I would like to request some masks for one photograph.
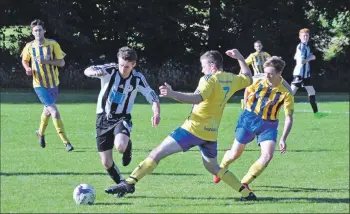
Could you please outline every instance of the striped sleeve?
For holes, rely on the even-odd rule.
[[[151,104],[154,102],[159,102],[159,98],[158,97],[152,88],[150,87],[145,78],[144,75],[138,72],[134,72],[134,75],[140,79],[139,83],[137,87],[138,91],[145,97],[147,101]]]
[[[284,79],[282,83],[285,89],[286,88],[287,90],[286,95],[284,101],[284,107],[285,115],[291,115],[293,113],[294,109],[294,97],[292,93],[292,90],[289,84],[288,84]]]
[[[29,43],[27,44],[26,45],[22,51],[21,55],[22,59],[22,60],[29,61],[31,58],[30,51],[29,53],[29,48],[30,44]]]

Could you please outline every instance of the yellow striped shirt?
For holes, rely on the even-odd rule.
[[[250,54],[246,60],[245,60],[248,65],[251,65],[254,71],[254,75],[261,73],[264,73],[263,65],[267,59],[267,58],[272,57],[266,52],[256,52],[251,54]]]
[[[48,60],[64,59],[65,53],[61,49],[59,44],[54,40],[49,39],[45,39],[44,44],[40,45],[34,40],[26,44],[26,45],[22,52],[21,57],[22,55],[22,60],[31,61],[31,65],[33,78],[33,88],[38,87],[53,88],[59,86],[59,74],[57,66],[46,64],[39,64],[37,59],[42,58]]]
[[[285,114],[288,115],[292,114],[294,107],[294,96],[292,95],[292,91],[290,86],[281,76],[281,81],[278,86],[273,88],[268,84],[267,80],[263,77],[258,79],[254,81],[252,85],[247,88],[249,94],[247,100],[246,107],[245,107],[248,111],[253,112],[258,115],[261,115],[263,120],[277,120],[281,106],[284,105]]]

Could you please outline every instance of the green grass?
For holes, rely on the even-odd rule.
[[[250,185],[261,201],[243,203],[238,201],[239,194],[223,183],[212,184],[212,176],[204,169],[197,147],[186,153],[179,153],[163,160],[153,174],[147,176],[137,184],[135,193],[119,200],[104,193],[104,189],[113,183],[101,165],[95,143],[95,103],[97,92],[89,93],[92,99],[87,101],[77,95],[61,93],[63,104],[58,104],[68,135],[76,150],[68,154],[55,132],[52,122],[50,122],[46,134],[47,146],[44,150],[38,145],[34,132],[38,126],[42,107],[35,99],[34,94],[13,93],[1,93],[1,213],[117,213],[138,212],[147,213],[151,212],[166,213],[174,212],[207,213],[214,212],[265,213],[304,213],[308,212],[319,213],[349,213],[349,102],[319,102],[319,110],[331,112],[328,117],[315,120],[310,112],[311,107],[305,103],[297,103],[293,129],[287,142],[289,150],[283,156],[276,152],[273,160],[261,176]],[[136,104],[133,113],[133,122],[132,139],[134,143],[133,160],[128,167],[121,167],[121,155],[115,152],[114,159],[126,177],[148,154],[157,145],[188,116],[191,106],[187,104],[162,103],[162,120],[160,126],[152,129],[150,120],[152,113],[150,105]],[[233,131],[240,111],[237,103],[230,103],[226,108],[220,129],[219,144],[219,162],[225,150],[232,144]],[[259,156],[259,147],[253,141],[247,147],[241,158],[231,165],[230,170],[240,178],[244,176],[250,166]],[[77,206],[72,199],[73,188],[81,183],[88,183],[96,188],[97,197],[93,206]],[[283,113],[281,112],[281,125],[279,129],[281,134],[283,126]],[[68,100],[81,101],[75,104]]]

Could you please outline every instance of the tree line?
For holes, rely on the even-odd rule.
[[[179,89],[193,91],[201,74],[199,60],[200,54],[210,49],[215,49],[221,52],[234,47],[239,49],[245,57],[254,52],[253,45],[254,41],[261,40],[264,46],[264,50],[273,55],[281,56],[287,63],[283,77],[290,82],[295,63],[293,58],[298,41],[298,33],[301,28],[309,28],[311,32],[311,48],[317,59],[311,63],[312,74],[316,89],[320,91],[348,91],[349,79],[348,75],[350,63],[349,59],[350,23],[349,2],[344,0],[273,0],[269,1],[253,0],[248,1],[238,0],[200,0],[196,1],[184,0],[151,0],[147,1],[137,0],[94,0],[90,1],[78,0],[71,1],[59,0],[2,0],[0,4],[1,11],[0,18],[0,69],[1,87],[31,88],[31,80],[24,73],[20,63],[20,52],[25,43],[33,39],[28,30],[29,23],[34,19],[38,18],[44,21],[47,30],[46,37],[57,40],[66,54],[66,65],[61,71],[61,87],[75,89],[98,88],[100,84],[83,76],[83,69],[92,64],[115,61],[118,48],[127,45],[136,49],[139,55],[138,69],[145,73],[151,85],[156,86],[166,80]],[[233,60],[223,57],[226,71],[238,72],[238,67]]]

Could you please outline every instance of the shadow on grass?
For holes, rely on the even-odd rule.
[[[349,189],[347,188],[335,189],[317,188],[299,187],[294,187],[294,188],[283,186],[256,186],[256,190],[257,189],[264,192],[266,191],[279,192],[344,192],[349,193]]]
[[[117,206],[128,205],[134,205],[133,203],[123,202],[118,202],[112,203],[108,202],[108,203],[101,202],[99,203],[98,201],[97,203],[93,203],[92,206],[112,206],[119,205]]]
[[[244,202],[239,201],[239,197],[198,197],[200,196],[194,197],[168,197],[158,196],[160,197],[154,196],[129,196],[126,198],[135,199],[144,199],[142,198],[151,199],[163,199],[170,200],[168,199],[177,200],[211,200],[209,201],[215,200],[219,201],[226,200],[232,200],[235,202],[244,204],[267,203],[275,203],[273,202],[280,203],[334,203],[338,204],[341,203],[348,204],[350,199],[348,198],[338,198],[316,197],[258,197],[258,201],[254,201]],[[203,201],[203,204],[191,204],[193,203],[185,204],[181,203],[181,204],[168,204],[148,205],[151,207],[155,207],[159,206],[160,207],[165,206],[163,207],[170,206],[189,206],[202,205],[207,204],[207,201]],[[226,203],[222,205],[231,205],[231,203]]]
[[[89,175],[93,176],[95,175],[99,176],[103,175],[102,176],[108,175],[106,171],[106,173],[100,172],[0,172],[0,176],[35,176],[39,175],[39,176],[43,175],[43,176],[47,175],[52,176],[58,176],[85,175]],[[150,174],[150,175],[159,176],[202,176],[205,174],[193,173],[157,173],[155,172]],[[129,175],[133,172],[124,172],[121,174],[125,175]]]

